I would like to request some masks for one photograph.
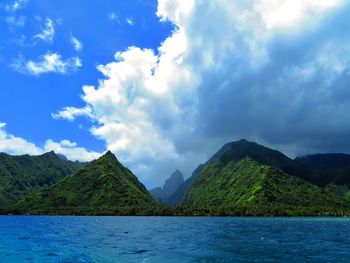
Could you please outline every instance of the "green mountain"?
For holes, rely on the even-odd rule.
[[[264,206],[269,205],[274,206],[281,205],[301,207],[313,207],[317,206],[328,207],[341,207],[345,206],[345,201],[327,193],[321,188],[305,181],[297,177],[288,175],[277,168],[267,165],[263,165],[249,157],[246,157],[239,161],[230,161],[222,162],[218,160],[213,161],[202,170],[195,179],[192,186],[183,198],[182,205],[198,207],[243,206]]]
[[[207,163],[207,164],[215,160],[219,160],[221,162],[225,164],[232,161],[238,161],[248,156],[260,163],[263,164],[275,167],[290,175],[293,175],[309,181],[312,176],[313,171],[303,164],[292,159],[280,152],[258,144],[254,142],[250,142],[244,139],[239,141],[229,143],[223,146]]]
[[[160,206],[152,197],[145,188],[132,173],[131,171],[123,166],[111,152],[108,152],[98,159],[90,163],[74,174],[64,178],[57,183],[42,191],[33,194],[18,202],[15,207],[19,213],[42,214],[106,214],[121,215],[146,214]]]
[[[24,156],[12,156],[4,153],[0,153],[0,207],[8,206],[23,198],[26,195],[42,189],[73,173],[82,168],[85,164],[77,162],[71,162],[60,157],[53,152],[49,152],[42,155],[36,156],[22,155]]]
[[[234,142],[226,144],[203,165],[187,181],[187,188],[182,198],[181,207],[176,208],[183,214],[210,215],[346,215],[350,213],[348,202],[344,197],[348,193],[346,188],[333,187],[329,186],[325,188],[315,185],[308,181],[314,178],[316,171],[312,168],[301,162],[291,159],[280,152],[245,140]]]
[[[168,198],[168,205],[176,205],[180,204],[183,197],[191,187],[197,175],[208,165],[215,161],[226,164],[232,161],[237,162],[248,156],[262,164],[272,166],[277,168],[288,174],[296,176],[309,181],[312,175],[312,170],[305,165],[288,157],[279,151],[271,149],[253,142],[251,142],[243,139],[238,141],[225,144],[221,149],[217,152],[205,163],[197,167],[190,178],[187,179],[178,189],[173,195]]]

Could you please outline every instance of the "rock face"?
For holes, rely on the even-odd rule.
[[[184,178],[182,173],[177,169],[172,173],[172,174],[165,182],[163,187],[162,188],[158,187],[151,190],[150,191],[153,197],[162,202],[167,204],[168,202],[169,197],[173,195],[184,182]]]
[[[175,170],[172,175],[166,180],[162,189],[165,196],[168,197],[173,194],[184,181],[184,178],[182,173],[178,170]]]
[[[0,153],[0,207],[11,205],[26,195],[42,189],[77,171],[86,165],[78,162],[72,162],[62,158],[53,152],[49,152],[42,155],[34,156],[27,155],[17,156],[12,156],[4,153]]]
[[[123,166],[111,152],[108,152],[98,159],[93,161],[73,175],[64,178],[54,185],[40,192],[35,193],[29,196],[17,203],[16,207],[19,211],[34,214],[109,214],[117,215],[120,214],[143,214],[143,212],[160,206],[152,197],[131,171]]]

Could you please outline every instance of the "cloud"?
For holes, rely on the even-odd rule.
[[[44,27],[41,28],[42,32],[35,35],[34,34],[34,38],[40,39],[41,40],[45,42],[52,42],[55,34],[55,26],[53,20],[49,18],[47,18],[45,22]]]
[[[5,9],[8,11],[10,11],[14,12],[20,9],[22,9],[27,5],[29,1],[27,0],[17,0],[15,1],[14,1],[10,4],[5,5]]]
[[[72,35],[70,37],[71,42],[73,46],[76,51],[80,51],[81,50],[83,46],[81,41],[80,41],[75,37]]]
[[[65,156],[70,160],[77,161],[81,161],[85,162],[93,160],[98,158],[103,154],[98,152],[88,151],[82,147],[78,147],[77,144],[68,140],[63,140],[60,142],[55,142],[52,140],[47,140],[45,143],[44,147],[44,151],[48,152],[49,151],[53,151],[56,153],[61,154]]]
[[[34,155],[41,154],[42,150],[34,144],[25,140],[24,138],[13,136],[15,135],[8,134],[5,130],[6,123],[0,123],[0,152],[5,152],[11,154],[17,155],[24,154],[30,154]]]
[[[108,15],[108,19],[111,21],[119,21],[118,15],[114,12],[112,12]]]
[[[84,115],[94,121],[91,133],[106,142],[109,149],[113,150],[147,185],[157,185],[176,168],[184,169],[187,176],[199,162],[203,162],[224,143],[244,137],[283,150],[292,155],[317,151],[350,151],[350,141],[347,135],[350,131],[350,125],[346,117],[350,109],[350,94],[346,86],[349,81],[350,59],[343,55],[349,53],[350,37],[348,26],[350,5],[337,0],[317,1],[263,0],[242,2],[225,0],[201,1],[159,0],[157,13],[161,21],[169,21],[175,25],[174,31],[159,47],[157,53],[149,49],[134,47],[116,53],[114,61],[97,67],[104,76],[97,86],[84,86],[82,98],[87,105],[80,110],[73,107],[76,114],[63,110],[59,117],[70,119]],[[86,108],[92,109],[84,114]]]
[[[10,17],[6,17],[6,21],[9,26],[14,27],[22,27],[24,26],[26,21],[26,17],[24,16],[18,16],[20,17],[12,16],[8,16]]]
[[[34,143],[30,142],[23,138],[15,136],[6,132],[5,127],[7,123],[0,123],[0,152],[5,152],[9,154],[16,155],[21,155],[25,154],[34,155],[39,155],[51,151],[55,151],[56,153],[65,155],[69,160],[78,161],[90,161],[99,157],[103,154],[93,151],[89,151],[82,147],[77,146],[77,144],[68,140],[63,140],[59,142],[56,142],[50,139],[46,141],[43,147],[36,146]]]
[[[52,114],[52,117],[55,119],[66,119],[70,121],[76,120],[75,119],[76,117],[81,116],[86,116],[92,118],[93,118],[93,115],[92,110],[90,107],[80,108],[71,107],[67,107],[62,110],[56,113]]]
[[[21,73],[35,75],[40,75],[46,73],[51,73],[68,74],[77,71],[82,65],[81,59],[78,57],[73,57],[63,60],[61,55],[59,53],[55,53],[47,52],[45,55],[41,56],[39,60],[35,61],[29,60],[27,61],[22,58],[18,59],[12,66],[15,70]]]
[[[134,20],[133,19],[129,17],[129,18],[126,19],[127,24],[129,24],[131,26],[135,25],[134,24]]]

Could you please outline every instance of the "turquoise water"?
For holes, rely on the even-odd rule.
[[[0,216],[0,262],[155,262],[330,262],[350,262],[350,219],[332,218],[215,218],[201,217],[24,217]]]

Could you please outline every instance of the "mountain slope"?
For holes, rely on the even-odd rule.
[[[100,158],[88,164],[87,166],[76,173],[61,180],[56,184],[40,192],[34,194],[17,203],[16,207],[19,211],[40,214],[138,214],[145,210],[160,206],[152,197],[145,188],[132,173],[132,172],[123,166],[111,152],[108,152]]]
[[[301,157],[297,157],[295,160],[315,171],[311,179],[312,182],[318,185],[324,186],[328,184],[343,185],[350,186],[350,154],[315,154]]]
[[[150,191],[151,195],[160,201],[167,204],[168,200],[169,197],[175,193],[178,189],[184,182],[184,178],[182,173],[177,169],[172,173],[172,174],[165,182],[162,188],[160,187],[155,188],[151,190]]]
[[[190,188],[197,175],[207,166],[213,162],[216,161],[226,164],[232,161],[237,162],[249,156],[260,163],[276,167],[288,174],[297,176],[305,180],[310,180],[313,171],[303,164],[291,159],[279,151],[271,149],[253,142],[242,139],[242,140],[237,141],[226,144],[222,147],[205,163],[197,167],[190,178],[187,179],[178,189],[173,195],[168,198],[168,204],[172,205],[176,205],[180,204],[183,197]]]
[[[195,179],[192,186],[183,198],[182,205],[198,207],[239,206],[262,205],[287,205],[308,207],[317,206],[334,207],[345,206],[345,201],[332,195],[327,194],[323,189],[296,177],[288,175],[276,168],[271,166],[261,164],[249,157],[247,157],[237,162],[233,161],[225,162],[213,161],[202,170]]]
[[[203,164],[202,164],[198,166],[189,178],[185,180],[182,184],[178,186],[177,190],[171,195],[167,198],[166,203],[166,204],[171,206],[175,206],[180,204],[183,197],[191,186],[197,174],[201,171],[204,166]]]
[[[85,164],[77,162],[72,162],[61,158],[53,152],[49,152],[42,155],[36,156],[22,155],[24,156],[12,156],[4,153],[0,153],[0,207],[10,205],[22,198],[26,195],[35,191],[38,191],[77,171],[82,168]]]
[[[180,185],[184,182],[184,178],[182,173],[178,170],[178,169],[174,171],[170,177],[166,180],[162,189],[165,196],[168,197],[174,193]]]

